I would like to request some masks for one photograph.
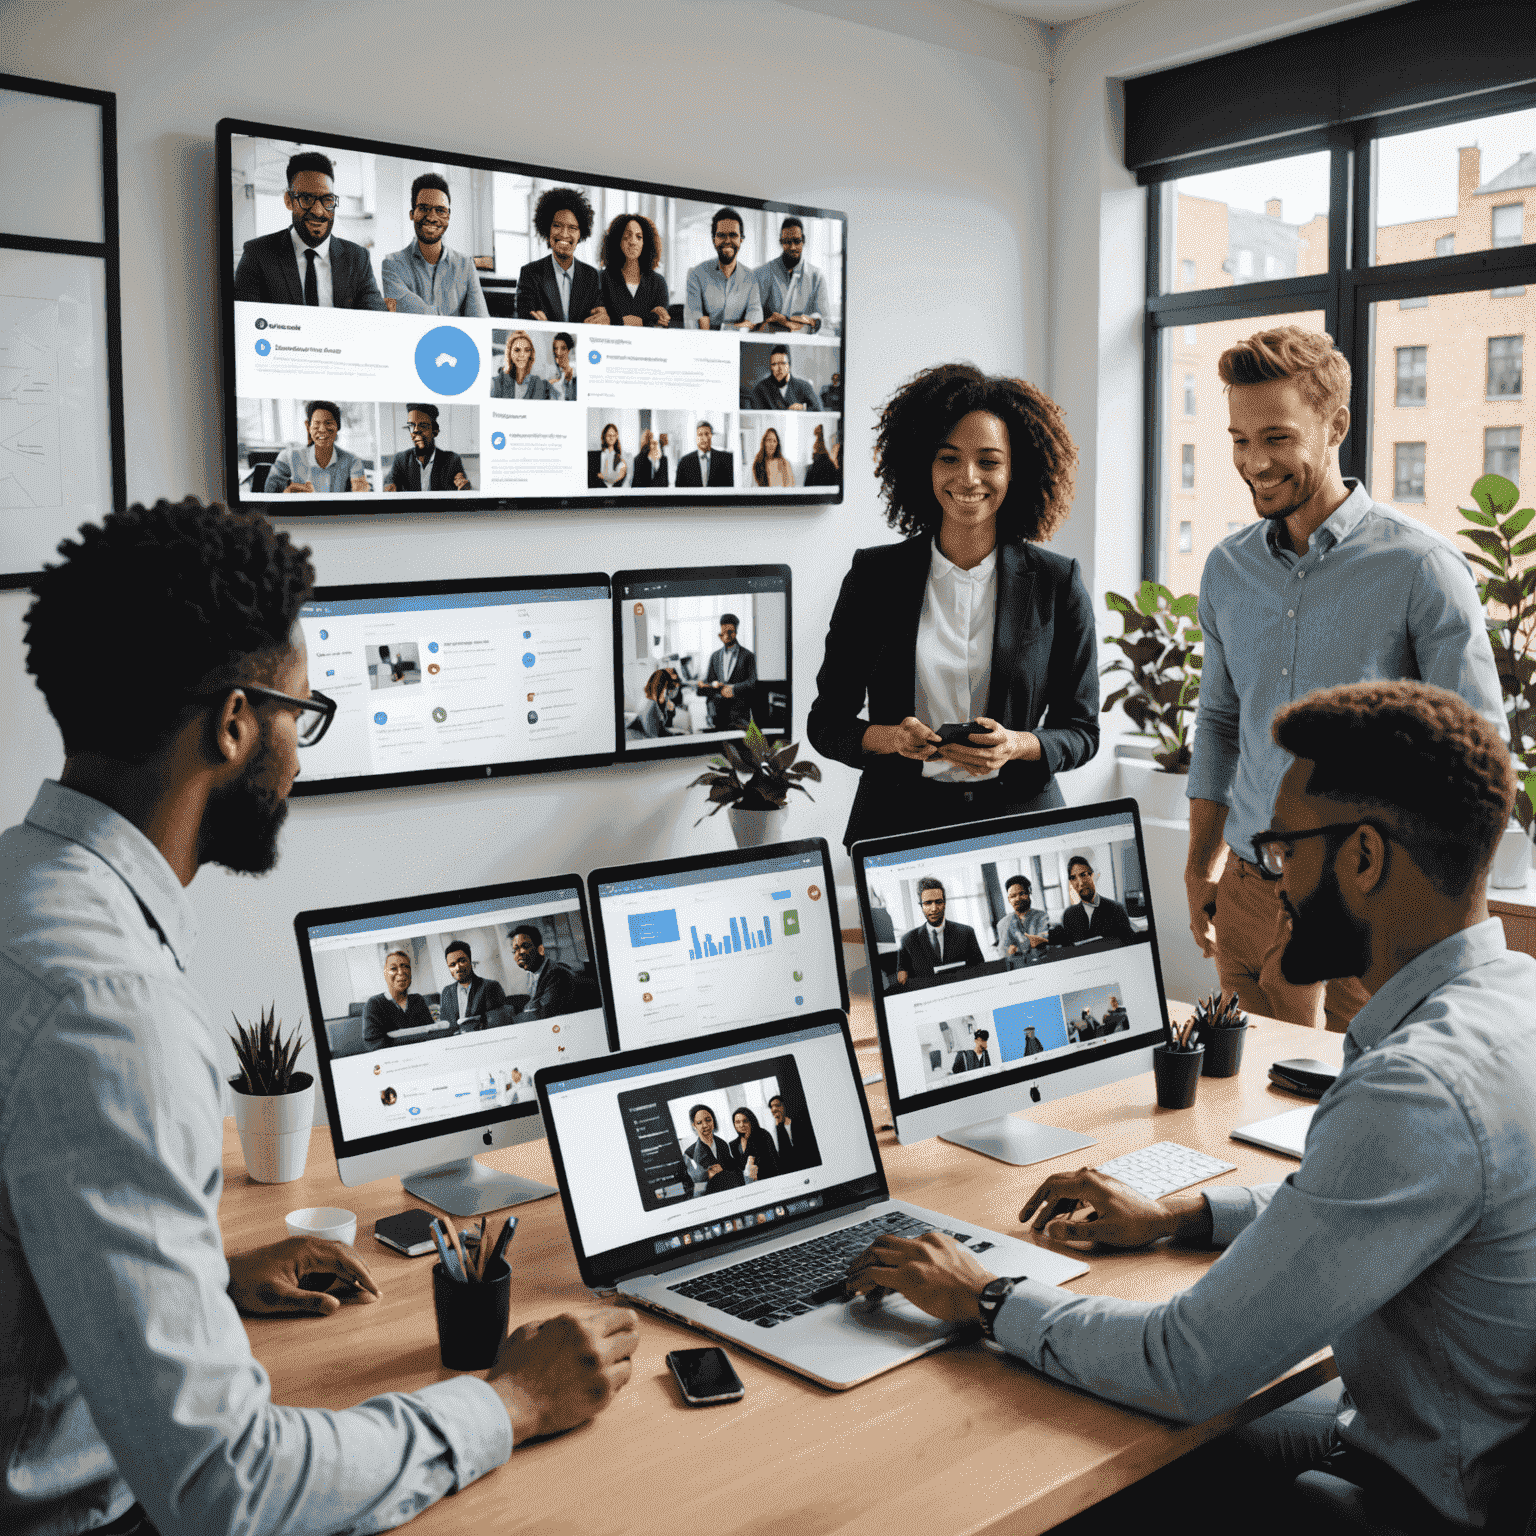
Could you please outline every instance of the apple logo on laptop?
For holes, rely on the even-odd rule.
[[[493,1146],[493,1131],[489,1128],[484,1131],[483,1138],[484,1145]]]

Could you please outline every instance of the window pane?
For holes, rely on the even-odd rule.
[[[1192,524],[1188,521],[1181,521],[1179,525],[1178,538],[1178,548],[1181,553],[1191,553],[1193,546]]]
[[[1426,397],[1427,347],[1418,346],[1414,347],[1400,347],[1396,349],[1396,405],[1401,406],[1424,405]]]
[[[1169,181],[1164,194],[1170,222],[1163,290],[1170,291],[1175,270],[1179,289],[1227,287],[1233,284],[1322,273],[1328,269],[1329,154],[1325,151]]]
[[[1288,324],[1319,331],[1325,327],[1320,310],[1168,327],[1161,329],[1163,397],[1157,402],[1162,443],[1157,575],[1178,593],[1196,592],[1208,553],[1228,534],[1255,521],[1250,492],[1232,466],[1226,397],[1216,369],[1219,357],[1228,347],[1262,330]],[[1187,378],[1194,380],[1193,410],[1184,411]],[[1181,523],[1190,525],[1188,545],[1184,545]],[[1425,418],[1422,407],[1412,418],[1421,424]]]
[[[1484,472],[1500,474],[1518,484],[1519,477],[1520,444],[1521,430],[1519,426],[1485,428],[1484,461]]]
[[[1402,510],[1464,547],[1461,531],[1467,525],[1456,509],[1473,505],[1469,494],[1491,450],[1487,430],[1517,427],[1536,418],[1536,399],[1528,400],[1523,388],[1523,336],[1536,330],[1536,290],[1521,298],[1495,298],[1489,290],[1433,296],[1428,308],[1404,311],[1394,299],[1373,305],[1370,327],[1375,346],[1370,371],[1370,454],[1367,485],[1377,499],[1398,504]],[[1406,474],[1399,454],[1404,445],[1421,445],[1422,468]],[[1425,378],[1417,381],[1412,374],[1417,356],[1425,358]],[[1180,437],[1191,435],[1188,423],[1181,423]],[[1412,390],[1422,382],[1425,393],[1415,398]]]
[[[9,89],[0,91],[0,141],[12,148],[0,161],[0,229],[14,235],[96,242],[104,241],[100,110],[97,105]],[[46,146],[47,170],[45,189],[40,192],[35,155],[23,152],[23,146]],[[20,569],[7,562],[2,569]]]
[[[1530,221],[1523,221],[1523,204],[1536,195],[1536,108],[1517,112],[1379,139],[1376,143],[1375,263],[1380,265],[1483,250],[1502,243],[1517,244],[1530,237]]]
[[[1394,486],[1393,499],[1400,502],[1419,503],[1424,502],[1425,476],[1425,442],[1399,442],[1394,445]]]
[[[1428,307],[1429,297],[1422,295],[1399,300],[1399,309],[1415,309]]]
[[[1196,412],[1196,390],[1195,375],[1187,372],[1184,376],[1183,389],[1183,408],[1185,416],[1193,416]]]

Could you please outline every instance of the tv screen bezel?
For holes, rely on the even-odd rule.
[[[696,202],[840,221],[842,225],[842,306],[839,318],[838,358],[845,399],[847,387],[847,214],[842,211],[740,194],[721,193],[628,177],[567,170],[473,153],[225,117],[217,122],[215,132],[218,222],[219,315],[226,494],[232,510],[260,510],[270,518],[304,520],[450,512],[469,514],[548,510],[639,510],[640,506],[711,509],[793,505],[840,506],[844,498],[843,476],[822,495],[797,486],[794,497],[769,495],[743,489],[721,494],[678,495],[675,488],[639,500],[621,495],[497,497],[480,494],[447,496],[413,495],[399,508],[369,498],[355,507],[328,499],[312,509],[282,503],[280,512],[272,499],[241,495],[238,447],[234,322],[233,178],[232,139],[238,135],[408,159],[454,162],[471,169],[508,172],[575,186],[598,186]],[[841,425],[846,412],[837,413]]]

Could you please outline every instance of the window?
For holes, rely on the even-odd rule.
[[[1484,474],[1499,474],[1518,484],[1519,478],[1520,444],[1521,429],[1517,426],[1485,429]]]
[[[1399,310],[1427,308],[1429,303],[1429,297],[1424,295],[1401,299],[1399,303]]]
[[[1492,212],[1492,244],[1495,249],[1517,246],[1523,243],[1523,204],[1495,206]]]
[[[1184,345],[1188,346],[1192,346],[1196,344],[1197,334],[1197,327],[1187,325],[1182,328]]]
[[[1422,346],[1396,348],[1396,405],[1401,406],[1422,406],[1426,400],[1427,348]]]
[[[1236,254],[1236,274],[1239,279],[1252,279],[1254,272],[1254,253],[1248,249],[1239,249]]]
[[[1282,271],[1282,264],[1278,256],[1268,252],[1264,258],[1264,274],[1267,280],[1285,275]]]
[[[1182,286],[1193,287],[1196,281],[1196,264],[1194,260],[1186,258],[1180,262],[1180,274]]]
[[[1180,553],[1191,553],[1193,548],[1193,534],[1191,521],[1180,521],[1178,535],[1178,549]]]
[[[1184,376],[1183,391],[1183,411],[1186,416],[1194,416],[1196,412],[1196,388],[1195,375],[1187,372]]]
[[[1181,469],[1181,488],[1185,490],[1193,490],[1195,486],[1195,449],[1193,444],[1183,444],[1182,448]]]
[[[1487,377],[1487,397],[1492,398],[1521,398],[1523,391],[1523,337],[1519,336],[1491,337],[1488,342]]]
[[[1441,257],[1453,255],[1455,251],[1455,233],[1450,233],[1436,238],[1434,253],[1436,257]]]
[[[1425,498],[1425,442],[1397,442],[1395,446],[1394,500],[1421,504]]]

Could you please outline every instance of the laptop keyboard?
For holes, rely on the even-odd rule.
[[[971,1243],[972,1235],[942,1228],[895,1210],[883,1216],[674,1285],[668,1289],[762,1328],[771,1328],[845,1296],[845,1278],[849,1264],[877,1238],[886,1235],[917,1237],[933,1230],[945,1231],[960,1244]]]

